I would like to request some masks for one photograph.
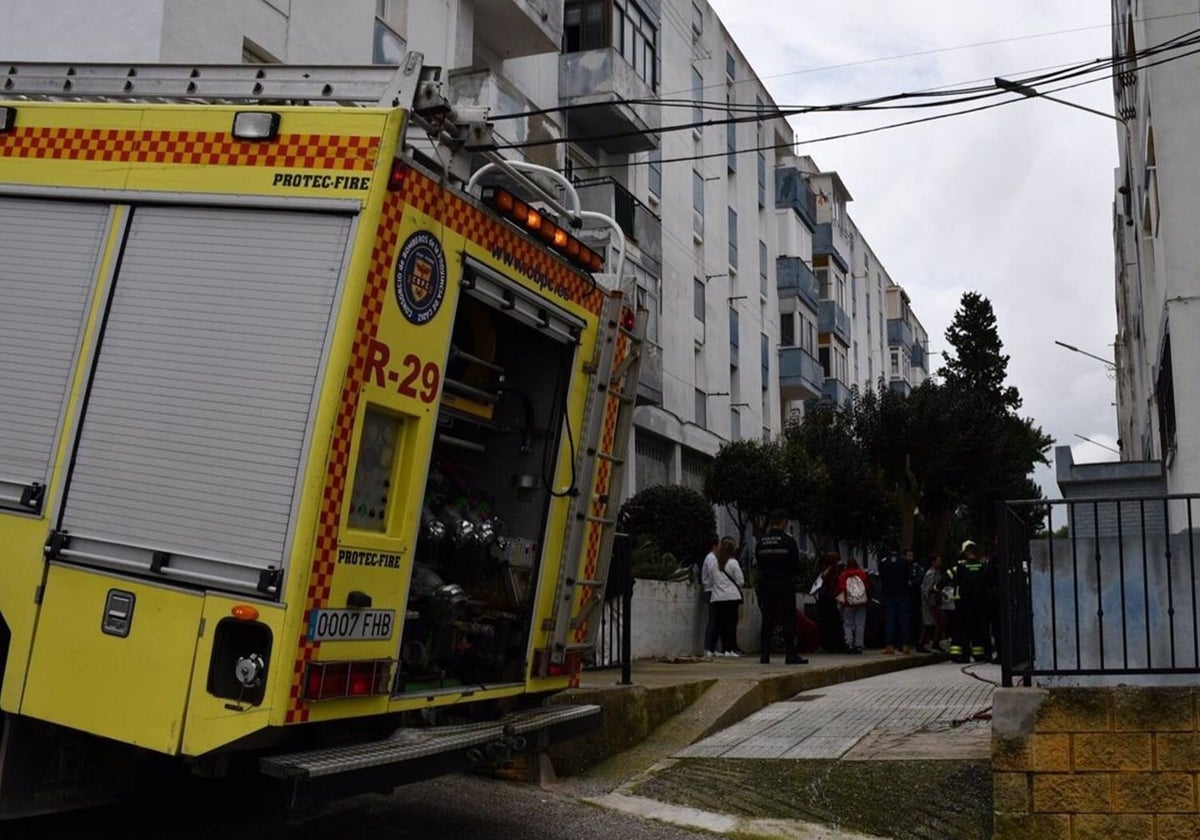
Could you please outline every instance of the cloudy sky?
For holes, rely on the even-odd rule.
[[[1101,362],[1056,346],[1055,339],[1111,360],[1115,321],[1111,214],[1118,122],[1036,98],[981,112],[853,138],[799,145],[824,170],[837,170],[854,198],[849,212],[894,280],[905,288],[936,352],[946,347],[945,333],[964,291],[976,291],[991,299],[1009,362],[1009,380],[1024,396],[1023,414],[1033,419],[1061,445],[1072,445],[1075,462],[1112,460],[1118,456],[1075,435],[1116,448],[1115,385]],[[1109,4],[1103,0],[1009,0],[1003,3],[954,0],[848,0],[834,4],[783,0],[709,0],[779,105],[827,104],[901,92],[988,82],[995,76],[1017,78],[1110,55]],[[791,118],[800,141],[923,116],[929,112],[896,111],[884,114],[818,114]],[[1055,95],[1111,114],[1112,83],[1101,81]],[[1059,497],[1051,468],[1039,468],[1034,476],[1048,496]]]

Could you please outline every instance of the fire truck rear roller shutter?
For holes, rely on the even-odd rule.
[[[96,368],[62,520],[73,541],[63,559],[164,576],[183,582],[243,591],[256,589],[262,571],[283,568],[334,299],[341,275],[353,220],[334,215],[217,209],[144,207],[135,209]]]
[[[64,414],[65,399],[79,346],[84,315],[94,284],[110,212],[106,205],[0,198],[0,433],[0,508],[32,511],[30,491],[35,483],[44,487],[49,475],[52,454]]]

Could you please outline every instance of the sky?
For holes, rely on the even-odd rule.
[[[1009,106],[851,138],[809,143],[803,141],[946,111],[810,114],[791,118],[803,154],[810,155],[823,171],[837,171],[854,199],[848,211],[893,280],[907,291],[934,353],[948,348],[944,335],[964,292],[976,291],[991,300],[1008,362],[1008,381],[1023,395],[1022,416],[1030,417],[1060,445],[1071,445],[1076,463],[1115,460],[1116,436],[1115,384],[1103,362],[1058,346],[1056,340],[1111,360],[1116,329],[1112,206],[1119,123],[1051,101],[1016,97]],[[1008,0],[1002,3],[955,0],[851,0],[817,3],[794,0],[709,0],[778,106],[828,104],[903,92],[990,82],[996,76],[1019,79],[1054,68],[1110,55],[1110,4],[1104,0]],[[1053,95],[1112,114],[1111,81],[1100,81]],[[1047,497],[1059,498],[1050,450],[1051,466],[1038,468],[1033,475]],[[941,356],[929,358],[935,373]]]

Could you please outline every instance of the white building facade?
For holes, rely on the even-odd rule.
[[[629,241],[627,272],[635,275],[642,300],[650,310],[649,342],[635,414],[634,469],[626,471],[627,493],[665,482],[701,488],[706,463],[725,441],[777,435],[807,401],[824,396],[844,403],[856,387],[912,388],[925,378],[925,336],[902,290],[895,285],[845,209],[852,197],[836,172],[821,173],[812,159],[794,154],[794,133],[730,35],[705,0],[286,0],[115,0],[85,5],[73,0],[9,0],[0,7],[0,61],[344,64],[399,63],[409,48],[446,70],[453,99],[488,107],[500,143],[522,146],[505,153],[561,170],[577,184],[584,206],[616,217]]]
[[[1200,11],[1197,0],[1113,0],[1113,53],[1121,60],[1114,69],[1115,112],[1126,124],[1118,129],[1120,164],[1115,177],[1114,225],[1117,329],[1116,343],[1118,430],[1122,461],[1160,461],[1169,493],[1200,492],[1200,390],[1192,385],[1193,368],[1200,357],[1200,240],[1195,233],[1195,220],[1200,212],[1200,176],[1195,163],[1195,142],[1200,133],[1200,103],[1195,94],[1200,58],[1187,48],[1138,62],[1137,52],[1193,33]]]

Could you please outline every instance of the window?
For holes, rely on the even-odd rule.
[[[819,298],[822,300],[831,300],[832,298],[829,276],[829,269],[826,267],[819,267],[814,269],[814,273],[819,285]]]
[[[635,0],[567,0],[564,7],[564,52],[571,53],[611,47],[619,53],[642,79],[654,90],[658,89],[657,70],[657,28],[653,18],[644,12]]]
[[[662,178],[661,149],[655,149],[649,153],[648,175],[649,179],[648,189],[650,194],[655,197],[661,197],[662,191]]]
[[[729,81],[734,81],[736,78],[736,60],[731,52],[727,51],[726,54],[726,76]]]
[[[840,273],[836,275],[836,303],[844,310],[846,307],[846,277]]]
[[[795,317],[793,313],[782,313],[780,317],[780,342],[781,346],[789,347],[795,345],[795,326],[794,328]]]
[[[859,350],[859,346],[857,341],[853,341],[853,355],[854,377],[855,383],[860,381]]]
[[[768,269],[769,259],[767,246],[765,242],[760,239],[759,244],[759,265],[760,287],[760,293],[763,298],[768,297],[769,291],[769,280]]]
[[[731,408],[730,424],[731,428],[730,440],[735,441],[740,440],[742,436],[741,427],[741,421],[740,410],[737,408]]]
[[[825,378],[831,378],[831,359],[829,345],[819,347],[818,356],[823,372]]]
[[[727,145],[727,170],[732,173],[737,171],[737,125],[732,122],[726,123]],[[731,119],[735,118],[731,111],[726,115]]]
[[[706,407],[706,400],[707,396],[703,390],[697,388],[695,391],[695,402],[694,411],[695,415],[694,422],[702,428],[707,428]]]
[[[738,268],[738,219],[736,211],[731,207],[728,210],[728,233],[729,245],[728,252],[729,264],[732,269]]]
[[[897,349],[892,349],[890,352],[890,371],[892,379],[896,379],[900,377],[899,359],[899,353]]]
[[[637,304],[647,310],[646,339],[655,344],[659,344],[659,340],[661,313],[661,280],[635,264],[633,268],[636,280],[638,297]]]
[[[729,310],[730,354],[730,363],[732,368],[736,368],[739,363],[739,318],[738,311],[731,305]]]
[[[850,292],[852,315],[857,315],[857,284],[855,275],[851,275],[850,281],[851,283],[851,287]]]
[[[706,300],[706,291],[704,281],[698,277],[694,279],[694,317],[702,323],[705,322]]]
[[[770,364],[769,366],[770,354],[770,344],[769,337],[764,333],[760,335],[760,352],[762,372],[762,377],[761,386],[764,391],[769,388]]]
[[[606,30],[605,21],[605,0],[567,0],[564,9],[564,52],[571,53],[603,48],[611,46]]]
[[[756,156],[757,158],[757,197],[759,209],[765,208],[766,204],[766,157],[764,151],[759,151]]]
[[[1176,417],[1173,393],[1173,377],[1170,334],[1165,339],[1155,390],[1158,413],[1161,450],[1160,457],[1165,461],[1168,454],[1174,450],[1176,445]]]
[[[698,3],[693,2],[692,7],[692,19],[691,23],[693,42],[697,42],[702,38],[704,16],[702,8]]]
[[[694,104],[693,109],[693,122],[696,123],[695,130],[698,132],[702,130],[701,124],[704,119],[703,98],[704,100],[704,83],[702,74],[698,68],[693,67],[692,72],[692,91]]]
[[[693,228],[696,235],[703,237],[704,233],[704,180],[698,171],[693,170]]]

